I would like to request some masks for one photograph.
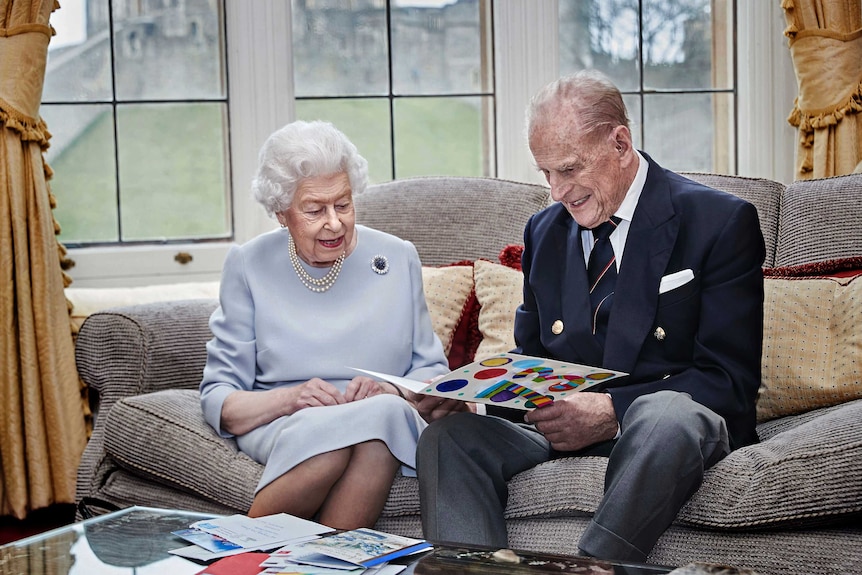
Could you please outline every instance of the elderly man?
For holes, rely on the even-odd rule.
[[[608,368],[629,373],[598,392],[581,392],[528,412],[521,423],[479,412],[475,407],[429,397],[419,400],[419,411],[433,422],[420,439],[417,458],[424,532],[430,540],[507,547],[504,513],[507,500],[507,482],[513,475],[553,458],[586,455],[608,456],[604,496],[577,546],[581,553],[608,559],[642,561],[702,481],[703,472],[735,448],[755,442],[755,400],[760,381],[764,244],[755,207],[742,200],[667,171],[633,146],[626,110],[619,90],[600,74],[584,72],[549,83],[532,100],[527,113],[527,134],[534,161],[550,185],[554,205],[533,216],[526,226],[523,257],[524,299],[515,315],[515,352]]]

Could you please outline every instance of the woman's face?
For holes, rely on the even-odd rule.
[[[279,222],[287,227],[294,240],[297,253],[302,260],[314,267],[330,267],[344,251],[348,256],[355,245],[355,215],[349,178],[346,171],[329,175],[308,178],[299,183],[290,207],[286,210],[277,214]]]

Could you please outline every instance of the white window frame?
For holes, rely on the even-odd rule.
[[[249,196],[249,186],[256,167],[257,152],[269,134],[294,118],[293,64],[291,54],[291,9],[289,0],[226,0],[226,18],[229,80],[231,179],[235,242],[242,243],[276,225]],[[795,131],[786,121],[796,90],[795,76],[783,32],[784,15],[778,2],[737,2],[739,150],[738,174],[790,182],[793,176]],[[558,0],[494,0],[497,177],[518,181],[542,182],[534,169],[524,136],[524,111],[531,95],[542,85],[558,76]],[[69,249],[69,256],[77,263],[70,271],[75,287],[114,287],[218,280],[230,242],[209,242],[157,246],[101,247]],[[191,261],[182,265],[174,259],[180,251],[193,256]]]

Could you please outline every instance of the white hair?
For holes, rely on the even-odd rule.
[[[252,196],[263,206],[270,217],[289,208],[297,188],[304,179],[341,173],[347,173],[353,194],[361,194],[367,186],[368,173],[367,162],[359,153],[355,145],[340,131],[330,123],[321,121],[296,121],[286,125],[269,136],[259,152],[257,173],[252,182]]]

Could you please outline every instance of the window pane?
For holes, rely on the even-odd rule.
[[[54,177],[49,183],[58,203],[53,215],[61,227],[60,241],[68,245],[84,242],[110,242],[118,240],[117,223],[117,213],[116,172],[114,160],[114,137],[112,111],[111,105],[78,105],[74,106],[42,105],[40,111],[52,134],[51,145],[45,157],[54,172]]]
[[[293,0],[292,9],[294,75],[296,95],[302,97],[355,95],[386,95],[389,90],[387,28],[385,0],[376,0],[362,3],[360,7],[353,7],[354,2],[309,2],[302,0]]]
[[[108,14],[108,0],[64,0],[61,8],[53,13],[50,20],[57,33],[50,41],[43,94],[43,102],[72,101],[108,101],[112,98],[110,45],[107,17],[88,21],[88,14]]]
[[[712,11],[713,0],[678,0],[671,3],[664,0],[644,0],[643,14],[644,86],[655,89],[704,89],[730,87],[731,76],[714,69],[715,49],[721,47],[722,62],[732,62],[732,53],[725,52],[729,44],[726,37],[729,29],[726,11]]]
[[[643,149],[641,102],[641,97],[637,94],[623,94],[623,100],[628,113],[631,132],[634,146],[638,149]]]
[[[733,121],[733,100],[731,94],[719,93],[715,94],[688,94],[646,95],[644,99],[645,149],[655,160],[667,168],[679,171],[702,171],[722,173],[731,173],[735,172]]]
[[[395,100],[395,176],[401,178],[425,175],[485,176],[494,174],[495,168],[489,165],[488,158],[494,158],[493,150],[489,149],[491,140],[488,119],[493,104],[488,96],[455,98],[402,98]]]
[[[225,91],[222,74],[223,44],[221,2],[195,2],[188,0],[173,0],[162,2],[129,2],[125,0],[112,0],[116,87],[116,98],[122,100],[206,99],[224,97]],[[99,19],[94,24],[103,25]]]
[[[296,118],[304,120],[322,120],[330,122],[345,134],[357,147],[360,153],[369,162],[369,181],[376,183],[392,180],[392,159],[390,135],[389,99],[355,99],[327,100],[297,100],[296,105]]]
[[[415,3],[395,0],[392,9],[392,27],[393,93],[403,95],[472,93],[485,91],[490,82],[483,74],[483,60],[490,60],[488,49],[483,55],[483,36],[480,21],[480,13],[486,2],[453,2],[449,0],[427,0],[417,7]]]
[[[117,107],[118,153],[122,233],[122,240],[165,240],[229,236],[230,230],[227,166],[226,112],[224,104],[155,104],[151,105],[123,105]]]
[[[600,70],[610,78],[621,91],[639,90],[638,0],[559,0],[560,28],[560,68],[562,75],[570,74],[579,70],[592,68]]]

